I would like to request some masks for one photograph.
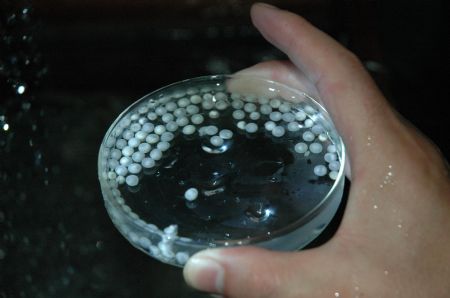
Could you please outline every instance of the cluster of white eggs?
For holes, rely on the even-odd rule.
[[[317,112],[311,105],[296,104],[277,98],[269,98],[264,96],[244,95],[235,93],[230,94],[207,87],[201,89],[193,88],[176,92],[171,95],[148,100],[122,118],[106,141],[106,147],[110,149],[108,163],[110,170],[107,175],[109,180],[115,180],[119,184],[125,183],[130,186],[135,186],[139,184],[139,175],[143,169],[154,168],[172,146],[172,142],[178,135],[208,137],[210,144],[214,147],[221,147],[225,141],[233,138],[233,131],[229,129],[221,129],[214,125],[208,124],[209,120],[217,119],[229,109],[232,109],[231,116],[234,121],[236,129],[249,134],[255,134],[264,130],[270,137],[281,138],[286,135],[291,136],[297,133],[303,141],[296,143],[293,147],[293,152],[306,155],[323,153],[323,142],[329,142],[329,138],[321,124],[315,123],[312,119]],[[329,163],[328,168],[324,165],[316,165],[313,172],[318,176],[324,176],[329,172],[330,179],[336,179],[340,167],[334,144],[330,144],[326,150],[334,157],[328,156],[325,160]]]

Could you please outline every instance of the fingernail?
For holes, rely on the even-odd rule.
[[[258,5],[263,6],[269,9],[274,9],[278,10],[279,8],[274,6],[270,4],[259,2],[255,4]]]
[[[199,290],[212,293],[223,293],[224,275],[224,269],[222,266],[215,258],[218,254],[215,252],[205,251],[197,254],[190,258],[185,266],[183,271],[184,277],[187,283],[191,286]]]

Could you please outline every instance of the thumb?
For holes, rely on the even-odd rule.
[[[330,297],[335,288],[327,290],[326,287],[332,284],[331,280],[335,274],[332,270],[319,272],[316,268],[321,268],[328,263],[323,261],[326,257],[321,248],[294,253],[290,252],[276,252],[254,247],[241,247],[237,248],[215,249],[204,250],[191,257],[185,266],[183,274],[187,283],[194,288],[207,292],[219,294],[229,297],[310,297],[328,293]]]

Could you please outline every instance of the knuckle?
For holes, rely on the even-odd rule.
[[[342,58],[346,65],[351,68],[354,69],[363,68],[363,65],[361,61],[358,56],[349,50],[347,49],[343,49]]]

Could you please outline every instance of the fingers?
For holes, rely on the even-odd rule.
[[[368,139],[375,135],[380,135],[387,130],[386,127],[394,117],[389,106],[370,77],[356,57],[334,40],[310,24],[304,19],[292,13],[267,6],[263,4],[257,4],[252,7],[251,15],[254,24],[266,39],[287,54],[291,60],[317,88],[321,99],[332,116],[336,126],[343,137],[350,154],[352,167],[356,164],[361,165],[368,161],[367,147]]]
[[[268,61],[259,63],[251,67],[247,68],[235,73],[237,75],[246,75],[257,76],[269,79],[286,85],[305,92],[315,98],[320,99],[318,92],[315,86],[305,75],[305,74],[289,61]]]
[[[333,268],[322,270],[329,265],[325,260],[326,255],[318,249],[296,253],[288,253],[274,252],[252,247],[243,247],[239,248],[217,249],[203,251],[194,256],[189,260],[184,269],[184,276],[189,285],[207,292],[222,294],[226,297],[317,297],[321,294],[325,297],[333,297],[334,290],[339,288],[337,284],[337,276],[344,274],[337,260],[333,261]]]

